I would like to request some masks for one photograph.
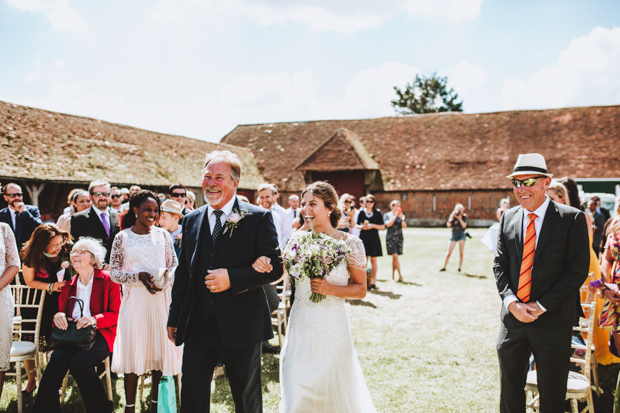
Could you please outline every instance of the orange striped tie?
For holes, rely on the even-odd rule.
[[[531,285],[531,277],[535,253],[536,235],[536,231],[534,222],[537,216],[538,215],[532,213],[527,215],[530,220],[526,232],[523,252],[523,256],[520,273],[517,297],[523,302],[527,303],[530,299]]]

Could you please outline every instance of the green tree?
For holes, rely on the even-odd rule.
[[[398,98],[390,102],[398,113],[403,114],[407,114],[418,113],[416,114],[456,111],[462,112],[463,101],[457,103],[458,95],[453,88],[448,89],[447,84],[448,80],[447,77],[438,77],[436,72],[429,77],[416,75],[415,79],[411,84],[407,83],[405,89],[401,90],[398,86],[393,86]]]

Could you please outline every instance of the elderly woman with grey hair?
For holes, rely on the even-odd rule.
[[[53,322],[58,329],[67,330],[69,322],[76,322],[77,329],[95,326],[96,330],[95,343],[89,351],[74,347],[59,347],[55,348],[41,381],[33,412],[61,412],[58,390],[68,369],[77,383],[84,402],[86,412],[90,413],[95,412],[108,413],[113,411],[113,404],[108,399],[95,368],[111,354],[116,334],[116,329],[121,300],[120,288],[119,284],[112,282],[109,273],[102,270],[106,251],[99,241],[92,238],[84,237],[75,243],[70,256],[72,265],[77,274],[62,288],[59,303],[59,312],[54,315]],[[83,313],[73,299],[69,300],[71,296],[83,301]]]

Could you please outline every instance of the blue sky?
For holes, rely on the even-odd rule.
[[[159,0],[0,0],[0,100],[121,123],[152,130],[217,141],[238,124],[325,119],[380,117],[395,115],[389,102],[394,96],[393,85],[405,86],[417,73],[446,75],[463,100],[467,113],[574,106],[620,104],[620,1],[395,0]]]

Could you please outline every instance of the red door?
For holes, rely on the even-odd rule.
[[[365,195],[364,190],[364,171],[337,171],[335,172],[313,172],[312,176],[314,181],[326,181],[334,186],[339,196],[345,193],[350,194],[358,198]]]

